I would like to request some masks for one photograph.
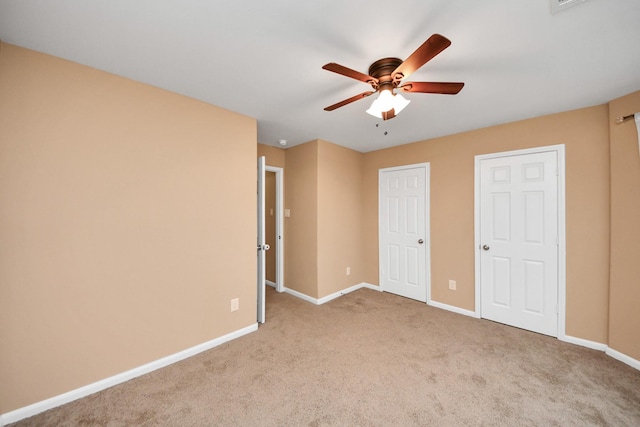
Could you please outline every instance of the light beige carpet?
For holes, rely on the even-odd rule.
[[[270,289],[267,298],[267,323],[256,332],[184,361],[88,397],[19,422],[17,426],[448,426],[640,426],[640,372],[599,352],[568,344],[552,338],[487,321],[462,316],[389,294],[362,289],[321,306],[315,306],[286,294],[278,294]]]

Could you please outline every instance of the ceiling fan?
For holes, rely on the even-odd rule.
[[[331,111],[379,92],[379,96],[366,112],[384,120],[393,119],[410,101],[398,94],[393,94],[396,88],[405,92],[445,94],[457,94],[463,87],[465,83],[441,82],[401,82],[407,77],[452,44],[450,40],[439,34],[433,34],[414,52],[404,61],[397,58],[382,58],[370,65],[367,75],[336,63],[327,63],[322,68],[360,81],[371,85],[373,91],[364,92],[327,107],[323,110]]]

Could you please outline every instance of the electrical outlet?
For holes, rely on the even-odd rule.
[[[235,298],[231,300],[231,312],[233,312],[239,310],[239,298]]]
[[[457,285],[455,280],[449,280],[449,289],[452,290],[456,290],[456,287]]]
[[[346,274],[347,276],[351,274],[351,267],[346,267]]]

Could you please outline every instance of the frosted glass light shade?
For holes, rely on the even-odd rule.
[[[366,112],[371,115],[378,118],[382,118],[382,113],[394,109],[397,116],[411,101],[406,99],[400,94],[394,94],[389,90],[383,90],[380,94],[377,99],[374,100],[370,107]]]

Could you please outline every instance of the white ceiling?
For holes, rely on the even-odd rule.
[[[363,152],[494,125],[599,104],[640,89],[640,0],[590,0],[552,15],[549,0],[408,0],[392,1],[298,0],[242,0],[224,1],[188,0],[0,0],[0,40],[53,55],[208,102],[258,119],[258,142],[278,146],[278,139],[287,139],[290,146],[320,138]],[[369,64],[388,55],[405,59],[433,33],[439,33],[453,41],[451,46],[408,78],[413,81],[461,81],[467,83],[459,95],[403,94],[413,102],[396,118],[384,122],[365,113],[373,98],[361,100],[328,113],[322,108],[369,89],[369,85],[320,69],[325,63],[336,62],[367,74]]]

